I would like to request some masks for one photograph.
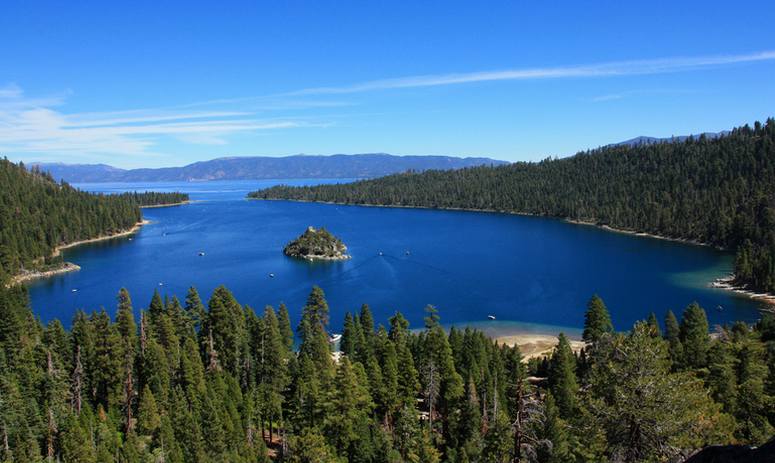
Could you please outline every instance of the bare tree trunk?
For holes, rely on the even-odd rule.
[[[49,407],[48,412],[47,454],[47,458],[49,462],[53,462],[55,455],[55,446],[54,444],[55,436],[58,430],[54,416],[53,409]]]
[[[71,405],[74,411],[78,414],[80,414],[82,406],[83,376],[83,366],[81,362],[81,347],[79,344],[76,348],[76,353],[75,366],[72,378],[72,392]]]
[[[131,365],[129,362],[126,369],[127,371],[127,376],[125,382],[125,416],[126,422],[125,427],[127,435],[133,430],[134,426],[133,420],[132,405],[134,394],[135,394],[133,382],[133,378]]]
[[[141,355],[144,356],[147,340],[146,328],[145,323],[145,312],[141,310],[140,315],[140,341]]]
[[[513,463],[519,463],[521,460],[521,451],[523,439],[523,385],[521,380],[518,380],[516,394],[516,398],[515,396],[517,406],[515,426],[514,427],[514,456]]]

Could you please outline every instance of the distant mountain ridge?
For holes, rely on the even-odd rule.
[[[236,180],[283,178],[373,178],[406,171],[444,170],[485,165],[502,165],[508,162],[482,157],[418,156],[399,156],[381,153],[347,155],[339,154],[329,156],[317,155],[297,155],[282,157],[227,157],[194,163],[181,167],[122,169],[103,164],[31,163],[44,171],[48,171],[55,179],[75,183],[182,181]]]
[[[687,135],[658,138],[660,137],[640,136],[621,142],[608,145],[606,146],[639,146],[663,143],[685,142],[690,137],[697,139],[703,136],[708,139],[716,139],[720,137],[729,135],[731,131],[722,131],[720,132],[706,132],[694,135]]]

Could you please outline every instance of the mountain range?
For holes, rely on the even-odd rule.
[[[374,178],[407,171],[445,170],[486,165],[501,165],[509,162],[483,157],[424,156],[401,156],[382,153],[366,153],[368,154],[298,155],[279,157],[256,156],[248,157],[226,157],[198,162],[179,167],[124,169],[102,164],[31,163],[29,167],[35,167],[48,172],[57,180],[64,180],[71,183],[183,181],[238,180],[292,178]],[[630,146],[634,147],[653,144],[683,142],[688,138],[704,136],[710,140],[729,135],[729,130],[663,138],[641,136],[607,146]]]
[[[282,157],[227,157],[194,163],[179,167],[123,169],[104,164],[33,163],[29,167],[37,167],[43,171],[48,171],[56,180],[64,180],[71,183],[184,181],[237,180],[291,178],[373,178],[406,171],[443,170],[485,165],[500,165],[508,162],[482,157],[419,156],[399,156],[381,153],[347,155],[339,154],[330,156],[316,155],[297,155]]]

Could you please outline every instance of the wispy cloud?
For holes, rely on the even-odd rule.
[[[255,111],[194,110],[187,108],[157,108],[109,112],[65,113],[58,108],[66,103],[66,95],[47,97],[27,97],[21,87],[15,84],[0,87],[0,152],[30,154],[50,159],[54,155],[77,155],[91,158],[116,155],[154,156],[154,150],[164,137],[173,137],[184,143],[222,145],[227,144],[226,137],[234,134],[327,125],[326,123],[302,118],[257,118]]]
[[[185,144],[226,145],[231,135],[310,127],[326,127],[335,116],[318,117],[270,117],[266,115],[282,113],[303,114],[301,110],[347,106],[353,105],[353,101],[342,101],[335,96],[388,90],[456,85],[484,82],[584,78],[603,78],[709,70],[721,67],[775,60],[775,51],[767,50],[748,54],[666,58],[552,67],[511,69],[462,73],[423,75],[365,81],[337,86],[312,87],[277,94],[206,100],[174,106],[140,109],[73,113],[63,110],[72,94],[68,92],[52,95],[31,97],[17,84],[0,85],[0,153],[12,153],[51,158],[57,155],[77,154],[80,158],[120,155],[152,156],[165,139],[171,137]],[[624,98],[636,92],[621,92],[596,97],[590,100],[600,102]]]
[[[624,61],[585,65],[539,68],[514,69],[508,70],[415,76],[377,80],[341,86],[310,88],[288,93],[288,95],[345,94],[382,90],[439,86],[482,82],[549,79],[609,77],[683,72],[736,64],[775,60],[775,51],[764,51],[749,54],[667,58],[647,60]]]
[[[585,99],[587,101],[595,103],[604,102],[615,101],[641,95],[666,95],[685,94],[696,93],[696,90],[678,89],[673,89],[662,88],[658,89],[639,89],[619,92],[600,95]]]

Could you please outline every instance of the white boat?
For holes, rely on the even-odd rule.
[[[76,292],[79,290],[75,288],[70,291],[72,292]]]
[[[201,251],[197,254],[200,256],[205,256],[205,252]]]
[[[489,315],[486,317],[490,320],[494,320],[497,318],[493,315]]]
[[[274,273],[270,273],[267,275],[271,278],[274,278],[275,276],[275,274]]]
[[[330,335],[329,340],[331,343],[335,343],[340,341],[343,335],[334,333]]]

